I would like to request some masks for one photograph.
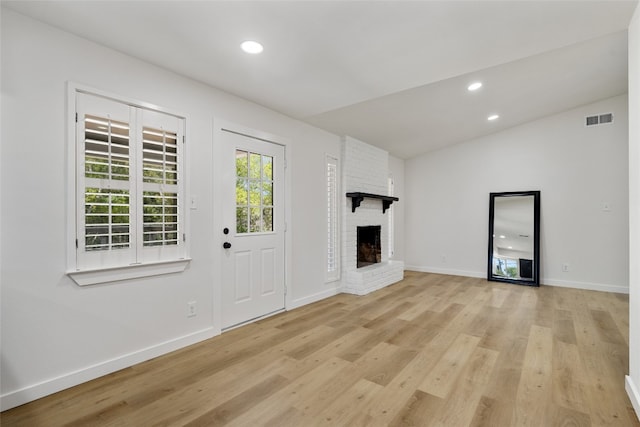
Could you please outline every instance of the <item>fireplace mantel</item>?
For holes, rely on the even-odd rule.
[[[399,201],[399,198],[397,197],[367,193],[357,192],[350,192],[345,194],[352,199],[352,212],[355,212],[356,208],[360,206],[361,202],[366,198],[374,199],[378,199],[382,201],[382,213],[384,214],[386,211],[394,201]]]

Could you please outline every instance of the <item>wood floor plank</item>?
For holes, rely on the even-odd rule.
[[[539,300],[538,297],[539,292],[539,288],[531,288],[527,287],[521,291],[522,295],[520,302],[518,306],[521,309],[527,309],[532,310],[537,308]]]
[[[547,415],[544,422],[546,426],[555,427],[565,427],[569,426],[582,427],[588,427],[593,426],[589,415],[582,412],[576,411],[561,406],[551,405],[547,410]]]
[[[374,420],[374,426],[383,426],[390,422],[402,409],[422,382],[454,341],[456,335],[441,331],[425,346],[385,388],[387,392],[378,396],[362,411]]]
[[[534,324],[543,327],[552,328],[553,324],[553,317],[556,306],[554,291],[553,287],[541,285],[537,290],[538,302],[534,311]]]
[[[238,426],[259,425],[262,420],[275,418],[280,407],[279,402],[286,401],[290,407],[286,409],[294,408],[295,411],[287,416],[292,420],[298,419],[302,413],[295,408],[301,407],[304,408],[315,404],[315,399],[317,391],[325,386],[327,382],[332,381],[335,373],[350,367],[351,363],[342,359],[334,357],[292,381],[286,386],[272,393],[265,399],[260,402],[256,402],[251,408],[243,413],[227,425],[232,426]]]
[[[293,379],[308,372],[326,361],[343,353],[344,349],[352,345],[352,344],[373,334],[373,331],[362,327],[356,327],[346,334],[342,335],[338,338],[328,343],[303,359],[297,361],[296,366],[291,368],[287,371],[281,374],[291,379]]]
[[[332,426],[368,427],[405,426],[640,426],[624,389],[624,377],[628,372],[628,295],[546,286],[535,288],[432,273],[406,272],[405,280],[365,296],[342,294],[238,328],[197,344],[1,413],[2,427],[115,426],[151,426],[218,425],[295,427]]]
[[[515,407],[518,388],[521,380],[528,339],[522,338],[516,338],[504,345],[499,353],[499,357],[493,374],[488,384],[485,389],[484,394],[486,396],[500,402],[505,402]]]
[[[437,303],[441,302],[441,298],[437,297],[433,297],[426,299],[422,299],[418,301],[410,308],[401,313],[397,316],[400,320],[411,321],[428,310]]]
[[[485,336],[487,330],[490,326],[493,319],[498,316],[497,309],[490,307],[482,307],[473,320],[462,332],[475,336],[482,338]]]
[[[325,381],[315,389],[314,394],[312,398],[299,401],[294,406],[299,412],[301,416],[299,425],[303,425],[311,420],[317,420],[320,413],[332,404],[337,399],[341,399],[347,389],[353,386],[357,381],[361,379],[361,374],[359,367],[350,362],[350,365],[336,371],[333,376],[325,378]]]
[[[479,294],[487,294],[487,288],[483,287],[476,286],[475,283],[470,283],[467,285],[461,285],[461,291],[451,295],[450,300],[455,303],[464,305],[468,305],[477,298]]]
[[[516,413],[516,424],[522,426],[540,426],[540,421],[545,419],[545,411],[551,401],[552,381],[552,362],[553,334],[550,328],[533,325],[531,329],[523,366],[520,382],[516,397],[517,408]]]
[[[264,425],[264,427],[296,427],[300,426],[299,420],[300,418],[300,412],[296,408],[290,407],[281,409],[280,412],[275,415],[270,419],[268,419],[260,423]]]
[[[351,426],[351,420],[354,413],[358,413],[360,408],[366,405],[378,393],[382,392],[384,387],[364,379],[360,379],[352,387],[345,391],[341,397],[337,399],[323,411],[319,414],[318,418],[314,421],[314,425],[321,426]]]
[[[417,389],[441,398],[446,398],[454,385],[468,360],[479,343],[480,338],[464,334],[460,334],[446,352],[434,368],[420,385]]]
[[[427,420],[432,419],[434,413],[438,413],[444,403],[443,399],[418,390],[415,390],[402,409],[396,416],[390,424],[391,425],[401,427],[419,427],[427,425]]]
[[[576,338],[575,329],[572,316],[569,310],[556,309],[554,312],[554,317],[553,330],[555,339],[570,344],[576,344]]]
[[[372,348],[355,361],[350,363],[337,371],[332,377],[323,377],[331,380],[317,386],[314,391],[313,399],[302,402],[295,403],[294,406],[304,414],[307,419],[316,419],[322,411],[333,404],[336,399],[343,399],[342,395],[357,382],[367,376],[380,371],[387,365],[388,365],[398,349],[398,347],[382,342]]]
[[[484,331],[479,345],[483,347],[498,350],[505,348],[510,346],[510,342],[517,338],[528,338],[530,328],[533,323],[534,314],[535,310],[523,308],[505,309],[486,308],[490,315],[487,321],[488,325],[483,325]]]
[[[196,419],[186,424],[185,427],[206,427],[215,425],[220,426],[228,424],[229,422],[273,393],[287,384],[290,381],[280,375],[275,375],[265,380],[259,384],[207,412]]]
[[[354,361],[361,357],[361,356],[380,343],[388,341],[391,337],[395,336],[407,326],[407,322],[403,320],[393,319],[375,329],[369,329],[373,332],[371,334],[358,341],[354,341],[351,346],[346,347],[340,356],[347,360]]]
[[[585,414],[589,413],[586,385],[588,379],[585,373],[585,369],[580,358],[580,353],[577,345],[573,344],[568,344],[561,341],[555,341],[553,347],[552,367],[553,371],[553,401],[559,406],[581,412]]]
[[[473,299],[471,299],[467,305],[462,306],[461,310],[456,314],[446,326],[448,330],[455,332],[461,332],[470,327],[474,322],[479,313],[486,309],[487,305],[491,300],[490,294],[485,292],[476,294]]]
[[[330,328],[319,333],[315,333],[304,345],[298,346],[294,349],[288,352],[287,355],[293,358],[300,360],[314,353],[328,344],[333,342],[352,331],[352,328],[348,327],[344,327],[342,328]]]
[[[137,411],[133,411],[126,419],[133,425],[180,425],[191,421],[203,415],[208,411],[236,397],[269,378],[289,371],[296,364],[293,359],[284,357],[275,360],[271,363],[255,369],[250,378],[246,378],[242,381],[237,381],[243,374],[245,368],[239,365],[219,372],[211,376],[204,376],[197,381],[179,389],[175,392],[154,401]]]
[[[625,345],[626,343],[610,313],[602,310],[591,310],[591,314],[597,331],[600,335],[601,341],[609,342],[609,343]]]
[[[488,382],[498,356],[498,352],[491,350],[476,347],[454,387],[442,409],[441,414],[437,419],[437,426],[469,425],[474,417],[478,405],[481,399],[484,387]]]
[[[501,308],[504,302],[510,293],[510,291],[505,289],[497,288],[491,288],[491,295],[490,306],[496,308]]]
[[[398,301],[397,303],[390,306],[388,310],[378,316],[374,319],[362,325],[366,328],[373,329],[377,329],[383,327],[389,322],[393,320],[401,320],[398,316],[413,307],[416,304],[405,301]]]
[[[417,351],[394,346],[395,348],[392,353],[387,357],[385,357],[384,363],[376,364],[372,364],[370,369],[363,376],[365,379],[383,386],[385,386],[412,360],[416,357]]]
[[[483,395],[476,406],[476,410],[474,416],[469,424],[472,427],[485,427],[508,426],[513,425],[512,420],[513,418],[514,406],[507,402],[498,399],[494,399],[484,396]]]

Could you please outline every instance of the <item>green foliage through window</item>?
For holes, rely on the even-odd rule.
[[[273,157],[236,149],[236,233],[246,233],[269,232],[273,231],[273,202],[274,198],[273,165]]]
[[[169,130],[147,127],[142,127],[142,140],[138,139],[135,147],[130,147],[131,131],[130,124],[105,117],[86,114],[84,118],[84,177],[86,185],[85,192],[85,251],[95,251],[128,248],[132,243],[132,230],[135,226],[133,206],[139,206],[140,200],[130,200],[129,181],[134,181],[130,168],[130,149],[138,153],[134,156],[142,162],[142,192],[137,193],[142,200],[142,246],[178,245],[179,239],[178,192],[178,134]]]
[[[85,247],[87,251],[129,248],[130,236],[129,192],[125,190],[104,189],[88,187],[85,191]]]
[[[143,246],[150,246],[174,245],[178,244],[178,197],[177,193],[166,193],[145,191],[143,194]]]

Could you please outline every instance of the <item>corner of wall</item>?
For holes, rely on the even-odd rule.
[[[628,29],[629,75],[629,213],[629,260],[637,259],[640,252],[640,122],[637,118],[640,114],[640,7],[637,6]],[[640,383],[640,266],[633,262],[629,263],[629,374],[626,378],[626,391],[640,420],[640,397],[636,385]]]
[[[640,416],[637,415],[640,414],[640,394],[633,380],[630,376],[625,376],[625,389],[634,409],[635,413],[640,421]]]

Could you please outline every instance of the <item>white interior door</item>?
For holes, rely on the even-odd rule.
[[[285,305],[284,242],[284,146],[227,131],[222,131],[224,155],[223,163],[224,183],[223,227],[224,244],[222,250],[223,277],[222,292],[222,328],[225,329],[283,309]]]

